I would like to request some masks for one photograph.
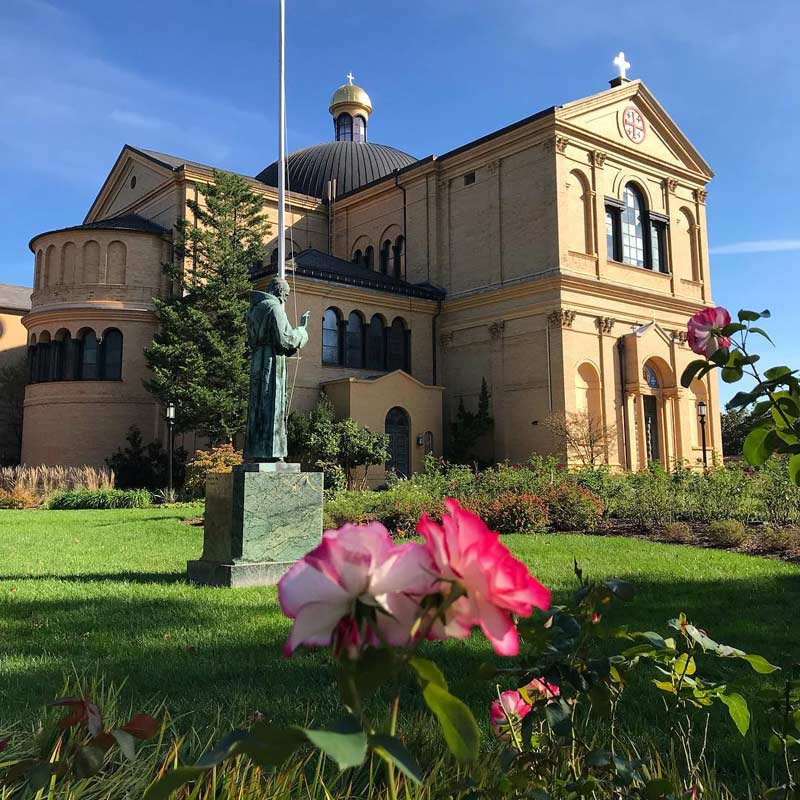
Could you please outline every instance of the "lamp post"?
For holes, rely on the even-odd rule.
[[[707,470],[707,457],[706,434],[707,410],[707,405],[705,401],[701,400],[697,403],[697,412],[701,430],[701,440],[703,464],[704,470]]]
[[[168,427],[168,492],[171,500],[173,489],[173,461],[174,439],[174,430],[176,410],[174,402],[168,402],[166,409],[166,419]]]

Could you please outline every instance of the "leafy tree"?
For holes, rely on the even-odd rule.
[[[468,463],[480,460],[475,453],[475,448],[480,438],[494,429],[494,420],[489,411],[489,404],[490,396],[485,378],[482,378],[481,387],[478,402],[477,412],[468,411],[461,397],[455,419],[450,425],[450,438],[448,452],[449,460],[455,463]]]
[[[158,491],[168,485],[168,453],[158,440],[145,445],[141,430],[136,426],[132,426],[126,437],[127,446],[119,449],[105,462],[114,471],[115,487],[122,489],[147,489],[151,491]],[[173,455],[173,471],[174,483],[178,488],[184,484],[187,453],[183,448],[177,448]]]
[[[567,453],[571,453],[584,465],[595,465],[599,460],[603,460],[606,451],[617,437],[616,425],[605,425],[602,419],[586,410],[572,413],[554,414],[547,418],[544,424],[566,449]]]
[[[165,274],[172,280],[173,294],[166,300],[155,300],[161,326],[145,356],[154,376],[144,384],[163,403],[174,402],[177,410],[177,431],[194,430],[208,437],[213,444],[230,441],[245,428],[249,387],[249,357],[246,335],[246,320],[251,286],[250,267],[265,257],[264,241],[269,233],[261,197],[251,190],[242,178],[233,174],[215,171],[212,183],[198,185],[200,200],[186,203],[197,223],[181,220],[176,224],[177,244],[173,261],[164,265]]]
[[[340,482],[340,474],[344,473],[347,488],[352,489],[357,483],[357,471],[360,466],[364,468],[361,485],[365,484],[370,466],[385,463],[388,457],[388,437],[382,433],[374,433],[351,418],[336,419],[332,403],[324,396],[308,414],[293,412],[289,418],[287,432],[289,453],[304,464],[322,469],[325,474],[326,487],[332,488]]]
[[[22,429],[25,389],[28,378],[28,370],[26,358],[18,358],[3,365],[0,369],[0,417],[7,433],[0,441],[0,464],[15,464],[19,462],[22,440]]]
[[[742,456],[745,439],[752,429],[756,427],[757,421],[753,416],[751,406],[750,408],[730,409],[721,415],[721,428],[723,447],[723,451],[726,456]]]

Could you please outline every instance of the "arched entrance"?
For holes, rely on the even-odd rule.
[[[389,437],[388,447],[390,458],[386,465],[387,470],[392,470],[402,476],[408,476],[410,472],[410,424],[408,415],[405,410],[399,407],[394,407],[387,413],[385,421],[385,432]]]

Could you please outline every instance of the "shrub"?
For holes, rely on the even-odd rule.
[[[81,490],[58,492],[51,497],[47,507],[54,510],[103,509],[144,508],[152,504],[153,498],[149,491],[142,489],[123,490],[119,489],[101,489],[97,490]]]
[[[380,498],[379,493],[368,490],[344,490],[327,499],[324,506],[323,523],[325,530],[337,528],[346,523],[361,524],[378,519],[377,508]]]
[[[0,509],[12,510],[18,510],[28,508],[33,508],[39,505],[39,501],[34,493],[27,489],[22,488],[10,490],[0,488]]]
[[[389,529],[400,535],[415,533],[417,523],[423,513],[434,519],[440,519],[444,509],[443,498],[436,495],[424,486],[420,486],[409,480],[400,480],[392,483],[389,489],[378,494],[378,501],[375,507],[376,517]]]
[[[782,553],[792,548],[793,540],[792,534],[786,531],[772,525],[766,525],[752,531],[747,538],[748,547],[758,552],[771,553]]]
[[[169,460],[167,450],[157,441],[144,445],[142,432],[135,426],[131,426],[126,437],[127,445],[124,449],[119,448],[106,462],[115,474],[115,486],[120,489],[129,489],[142,488],[155,491],[168,485],[168,470]],[[183,485],[185,476],[186,452],[183,448],[177,448],[173,455],[173,483],[177,488]]]
[[[549,519],[547,506],[542,498],[537,495],[528,493],[520,494],[511,492],[507,492],[499,495],[489,502],[481,506],[478,512],[485,520],[489,528],[503,534],[544,532],[547,528]]]
[[[186,476],[184,488],[189,495],[195,497],[203,497],[205,493],[206,482],[209,474],[214,473],[229,472],[233,466],[241,464],[243,460],[241,452],[236,450],[231,444],[223,444],[208,450],[198,450],[186,467]]]
[[[650,531],[662,527],[674,521],[676,516],[676,497],[675,488],[668,474],[659,465],[651,465],[648,469],[626,476],[620,492],[615,501],[613,511],[614,515],[637,525],[641,531]]]
[[[686,522],[674,521],[664,525],[661,531],[661,537],[666,541],[671,543],[686,544],[691,543],[692,539],[691,530],[689,526]]]
[[[566,483],[548,490],[544,496],[549,514],[550,526],[557,531],[572,531],[593,530],[597,528],[602,518],[603,512],[603,507],[598,497],[587,489],[575,483]]]
[[[785,458],[772,457],[752,475],[752,491],[758,506],[758,515],[765,521],[774,525],[787,525],[800,523],[800,488],[794,484],[788,473]]]
[[[746,539],[747,533],[744,525],[740,520],[728,519],[726,520],[717,520],[711,523],[708,530],[709,535],[714,543],[728,547],[737,547]]]

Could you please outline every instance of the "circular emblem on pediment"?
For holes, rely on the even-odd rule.
[[[622,126],[626,136],[635,144],[639,144],[644,141],[646,134],[646,126],[645,121],[641,114],[635,106],[629,105],[623,112]]]

